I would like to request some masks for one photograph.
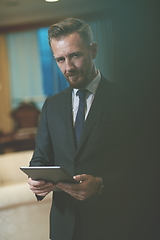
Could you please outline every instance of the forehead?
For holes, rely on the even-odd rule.
[[[84,41],[80,36],[77,32],[70,34],[66,36],[64,36],[58,39],[52,39],[51,42],[51,46],[53,53],[55,56],[61,54],[65,54],[77,51],[85,51],[87,47]]]

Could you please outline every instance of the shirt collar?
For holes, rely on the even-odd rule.
[[[87,85],[85,89],[86,89],[90,92],[94,94],[95,94],[99,84],[101,78],[101,74],[99,70],[97,68],[97,74],[95,78]],[[76,94],[78,90],[79,89],[73,89],[74,96],[75,94],[76,96]]]

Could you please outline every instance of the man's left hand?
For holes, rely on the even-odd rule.
[[[57,184],[57,188],[58,187],[62,190],[69,194],[73,197],[77,199],[82,201],[95,194],[98,193],[99,190],[101,186],[101,181],[100,177],[94,177],[90,175],[84,174],[80,175],[77,175],[73,177],[75,180],[79,182],[79,184],[71,184],[60,182]]]

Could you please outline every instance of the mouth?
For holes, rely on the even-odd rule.
[[[65,76],[68,78],[76,77],[78,74],[79,73],[73,73],[75,74],[71,73],[73,74],[66,74]]]
[[[66,78],[72,78],[77,77],[78,74],[79,76],[80,72],[81,71],[76,71],[78,72],[72,72],[65,74]]]

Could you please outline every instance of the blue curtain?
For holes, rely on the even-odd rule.
[[[52,52],[48,43],[48,36],[47,38],[48,32],[48,28],[40,28],[38,31],[37,29],[38,43],[40,55],[41,66],[42,70],[43,84],[44,92],[46,96],[50,96],[55,94],[61,91],[67,87],[68,87],[68,83],[63,75],[59,69],[55,60],[53,56]]]

